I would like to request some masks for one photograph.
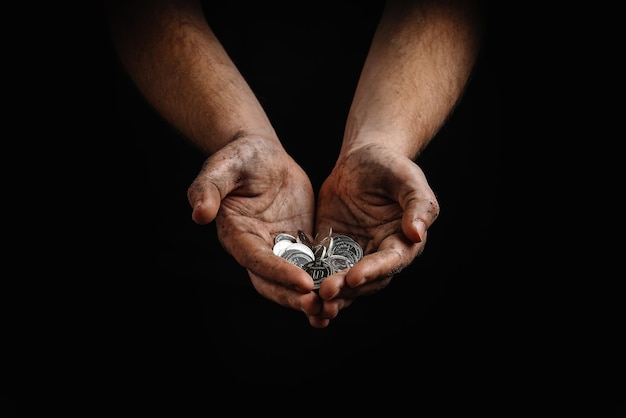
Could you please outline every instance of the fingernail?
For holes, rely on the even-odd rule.
[[[419,237],[419,241],[417,242],[422,242],[424,239],[426,232],[426,226],[423,221],[419,220],[414,221],[414,225],[417,231]]]

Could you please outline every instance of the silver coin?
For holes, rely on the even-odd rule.
[[[336,254],[326,257],[325,261],[332,266],[335,271],[337,272],[348,269],[354,265],[349,258],[342,255]]]
[[[287,248],[293,244],[295,243],[293,242],[292,242],[287,239],[284,239],[277,241],[274,246],[273,249],[274,254],[278,256],[282,256],[282,255]]]
[[[327,254],[332,254],[332,252],[334,245],[334,238],[332,237],[328,237],[326,238],[326,242],[324,245],[326,246],[327,250]],[[332,232],[332,229],[331,230]]]
[[[313,279],[314,285],[314,289],[319,289],[322,281],[327,277],[335,273],[333,267],[326,261],[321,259],[317,259],[310,262],[306,264],[302,267]]]
[[[333,243],[333,238],[329,236],[327,236],[322,239],[318,241],[317,245],[315,245],[313,249],[316,254],[316,258],[324,258],[329,255],[332,249]],[[320,256],[318,257],[317,255],[319,251]]]
[[[313,251],[311,248],[304,244],[296,242],[297,243],[292,243],[284,250],[287,251],[294,250],[299,251],[305,253],[311,257],[309,258],[315,259],[315,256]]]
[[[333,238],[333,244],[332,251],[330,255],[340,255],[344,256],[348,258],[353,265],[360,260],[363,256],[363,251],[359,244],[354,240],[348,236],[344,235],[339,235],[334,237]]]
[[[308,246],[308,247],[312,249],[313,248],[313,244],[312,243],[306,234],[306,233],[300,230],[298,230],[297,233],[297,242],[301,243]]]
[[[327,251],[325,246],[321,245],[316,245],[313,249],[314,255],[316,259],[322,259],[326,257]]]
[[[324,240],[326,240],[332,237],[332,227],[329,228],[329,233],[325,235],[320,235],[320,232],[318,232],[315,236],[314,242],[319,244],[320,243]]]
[[[293,243],[296,242],[296,237],[290,234],[286,233],[280,233],[275,236],[275,241],[274,239],[275,244],[279,242],[284,240],[289,241]]]
[[[311,254],[295,249],[287,249],[282,253],[282,258],[283,258],[295,265],[302,268],[306,265],[316,260],[314,258]]]

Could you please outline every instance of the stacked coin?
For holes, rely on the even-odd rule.
[[[363,257],[363,251],[359,244],[347,235],[337,235],[333,237],[331,229],[329,235],[320,240],[318,244],[313,244],[303,231],[298,231],[297,237],[286,233],[280,233],[276,235],[273,250],[275,255],[282,257],[306,271],[314,280],[314,289],[318,289],[325,278],[337,272],[350,268]]]

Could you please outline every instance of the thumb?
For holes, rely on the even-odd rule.
[[[417,243],[425,241],[427,228],[425,222],[406,211],[405,211],[403,216],[402,223],[402,229],[405,236],[413,242]]]
[[[219,190],[213,183],[200,184],[195,181],[189,189],[187,194],[189,202],[193,209],[192,214],[192,219],[195,223],[203,225],[212,222],[215,218],[219,209],[221,201],[221,195]]]
[[[439,204],[433,193],[430,198],[411,198],[406,200],[403,206],[402,228],[404,235],[414,243],[425,242],[428,229],[436,219],[439,213]]]
[[[216,217],[221,204],[221,200],[233,191],[236,186],[237,178],[241,178],[241,174],[240,170],[241,162],[218,151],[206,160],[200,172],[188,189],[187,194],[188,201],[193,209],[192,216],[193,221],[203,225],[212,222]]]
[[[395,194],[397,200],[403,210],[402,221],[402,230],[404,234],[411,242],[416,243],[425,242],[428,228],[434,223],[439,214],[440,207],[436,196],[430,187],[422,171],[414,162],[405,160],[406,165],[398,164],[398,169],[401,174],[397,176],[398,180],[394,183],[397,187]]]

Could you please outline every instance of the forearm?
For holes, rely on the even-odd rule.
[[[481,31],[479,11],[464,1],[436,1],[392,1],[388,2],[374,37],[359,80],[346,125],[341,153],[372,143],[381,144],[413,159],[423,150],[445,121],[461,96],[473,68],[480,46]]]
[[[152,106],[170,123],[205,153],[212,154],[237,137],[248,134],[276,139],[276,135],[264,111],[255,96],[218,41],[205,21],[200,2],[194,1],[162,1],[158,0],[136,1],[109,1],[107,10],[112,38],[122,63],[138,88]]]

